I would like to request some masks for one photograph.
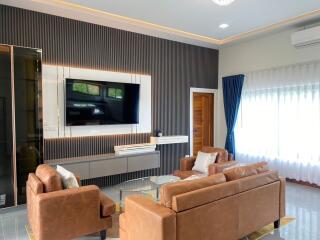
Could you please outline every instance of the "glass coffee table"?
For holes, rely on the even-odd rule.
[[[129,195],[136,194],[146,195],[149,196],[157,201],[159,200],[159,190],[162,185],[169,183],[176,182],[180,180],[180,178],[172,175],[166,175],[162,176],[153,176],[136,179],[130,180],[119,184],[118,187],[120,194],[120,201],[121,207],[123,204],[123,198]]]

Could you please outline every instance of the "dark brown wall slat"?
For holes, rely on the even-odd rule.
[[[75,137],[67,138],[59,138],[45,139],[44,142],[45,149],[44,150],[44,160],[49,161],[54,159],[65,158],[79,157],[83,156],[105,154],[114,152],[114,146],[119,145],[136,144],[149,142],[150,140],[151,133],[143,133],[139,134],[128,134],[104,136]]]
[[[189,135],[189,87],[217,88],[218,78],[218,50],[209,49],[125,31],[50,15],[12,7],[0,5],[0,43],[39,48],[43,49],[43,63],[115,71],[147,74],[152,76],[152,129],[161,129],[165,135]],[[121,138],[117,137],[112,138],[103,136],[78,139],[58,139],[45,141],[45,159],[83,154],[105,153],[121,142],[130,143],[136,139],[145,140],[144,137],[132,135]],[[93,180],[98,183],[108,184],[127,179],[153,174],[163,174],[170,173],[179,166],[179,158],[189,153],[189,144],[160,145],[161,157],[161,169],[121,175],[114,178],[109,177]]]

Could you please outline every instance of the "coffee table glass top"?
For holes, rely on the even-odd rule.
[[[149,177],[151,182],[152,182],[158,185],[159,186],[160,186],[164,184],[180,181],[178,180],[182,180],[179,177],[171,175],[164,175],[162,176],[153,176]]]
[[[175,182],[180,180],[180,178],[175,176],[170,175],[166,175],[162,176],[153,176],[136,179],[131,180],[123,182],[118,185],[120,192],[120,203],[125,195],[138,194],[148,195],[152,196],[155,194],[154,198],[158,199],[159,195],[159,188],[163,185],[168,183]]]

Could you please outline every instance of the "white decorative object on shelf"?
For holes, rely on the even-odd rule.
[[[184,143],[188,143],[189,141],[189,137],[187,136],[178,135],[176,136],[168,136],[156,137],[152,137],[150,138],[150,142],[153,144],[161,145],[162,144],[169,144]]]
[[[114,146],[114,150],[116,155],[125,155],[141,153],[151,152],[155,151],[156,145],[157,144],[149,143],[144,143],[142,144],[122,145],[118,146]]]

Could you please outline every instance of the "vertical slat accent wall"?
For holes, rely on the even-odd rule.
[[[139,133],[135,134],[124,134],[118,135],[98,136],[80,137],[60,138],[44,139],[44,159],[47,163],[51,160],[62,158],[69,158],[85,156],[105,154],[112,153],[114,152],[114,146],[119,145],[137,144],[142,143],[150,142],[151,133]]]
[[[161,129],[164,135],[189,135],[189,95],[190,87],[207,88],[217,88],[218,78],[218,50],[204,48],[121,30],[31,11],[7,6],[0,5],[0,43],[43,49],[43,63],[48,64],[124,72],[137,73],[151,75],[152,79],[152,130]],[[146,140],[146,135],[134,135],[126,135],[121,141],[118,135],[102,137],[90,137],[70,139],[59,139],[45,140],[45,159],[50,159],[78,154],[92,154],[105,152],[110,150],[115,142],[138,142]],[[161,152],[161,169],[120,175],[118,177],[89,180],[84,183],[96,183],[101,186],[111,184],[128,179],[153,174],[168,174],[179,167],[179,158],[189,153],[189,144],[175,144],[173,145],[163,145],[158,148]]]

